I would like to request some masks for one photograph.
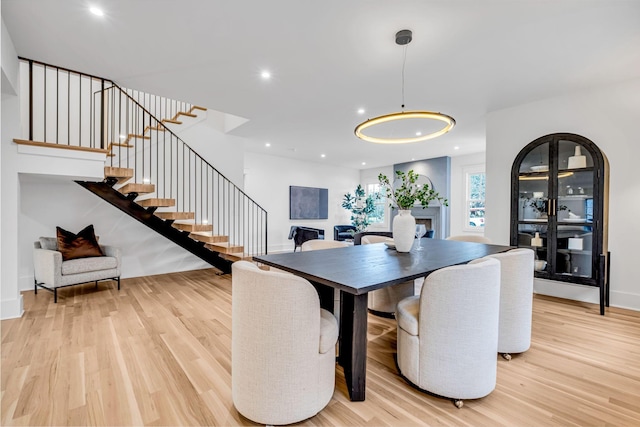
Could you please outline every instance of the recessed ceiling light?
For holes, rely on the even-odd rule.
[[[270,147],[271,145],[271,144],[267,142],[266,144],[265,142],[265,146],[267,147]]]
[[[261,73],[261,76],[263,80],[269,80],[271,77],[271,73],[269,71],[265,70],[264,69]]]
[[[101,16],[100,17],[104,16],[104,12],[100,9],[96,7],[92,7],[89,9],[91,13],[97,16]]]
[[[415,158],[411,158],[411,161],[415,161]]]
[[[321,154],[321,157],[324,158],[327,156],[325,154]]]
[[[365,113],[365,109],[363,108],[359,108],[357,111],[357,113],[361,115]]]
[[[421,136],[422,134],[422,132],[418,131],[416,132],[416,136]]]
[[[365,165],[366,165],[366,162],[363,162],[360,164]]]
[[[459,150],[460,147],[459,146],[455,146],[454,149],[455,150]]]

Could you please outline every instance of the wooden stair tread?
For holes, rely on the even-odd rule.
[[[155,192],[155,184],[133,183],[128,183],[119,189],[120,192],[124,194],[134,193],[142,194],[146,194]]]
[[[223,243],[228,242],[228,236],[220,235],[216,235],[211,232],[193,232],[188,236],[193,239],[210,244],[219,243]]]
[[[180,115],[184,115],[185,116],[194,118],[198,116],[197,115],[189,112],[178,112],[176,115],[176,117],[174,119],[180,116]]]
[[[149,130],[162,131],[162,132],[166,131],[166,128],[164,126],[160,125],[156,126],[148,126],[145,128],[145,132]]]
[[[195,212],[155,212],[154,214],[158,217],[162,219],[169,220],[191,220],[195,218]]]
[[[175,206],[175,199],[153,198],[149,198],[151,199],[147,199],[136,201],[140,206],[147,207],[170,207]]]
[[[190,113],[197,109],[199,110],[206,111],[207,111],[207,108],[195,105],[193,105],[190,109],[189,111]]]
[[[104,174],[105,178],[116,178],[118,183],[128,180],[134,176],[134,170],[130,168],[125,168],[105,166],[104,169]]]
[[[237,245],[234,245],[228,242],[222,242],[218,243],[208,243],[204,246],[213,251],[222,253],[224,254],[243,253],[245,247]]]
[[[151,137],[150,136],[134,134],[129,134],[125,141],[125,142],[129,142],[127,141],[132,138],[151,139]]]
[[[253,261],[252,257],[247,255],[242,252],[237,252],[239,253],[231,253],[227,254],[223,253],[220,253],[220,257],[226,260],[233,261],[233,262],[243,260],[249,261]]]
[[[182,122],[174,118],[172,119],[163,119],[162,121],[163,123],[167,123],[178,124],[178,125],[182,124]]]
[[[107,149],[109,150],[113,147],[115,146],[118,147],[133,148],[134,146],[125,142],[124,143],[118,142],[110,142]]]
[[[187,223],[183,223],[175,222],[171,225],[176,228],[184,231],[197,232],[212,232],[213,228],[213,224],[203,224]]]

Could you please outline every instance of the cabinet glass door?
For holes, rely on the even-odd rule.
[[[534,149],[525,157],[520,166],[519,181],[519,196],[518,219],[520,221],[546,223],[548,219],[549,177],[549,143],[544,143]]]

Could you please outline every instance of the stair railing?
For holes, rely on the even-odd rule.
[[[128,182],[156,185],[152,194],[139,196],[136,201],[146,198],[164,199],[159,203],[169,205],[166,209],[178,212],[193,212],[195,224],[212,224],[214,236],[228,236],[229,247],[241,247],[245,257],[267,253],[267,212],[162,123],[162,118],[157,118],[131,95],[142,96],[140,91],[126,91],[110,80],[20,57],[29,70],[28,89],[29,139],[39,141],[109,150],[108,166],[134,169],[134,177]],[[172,119],[182,108],[191,108],[190,104],[161,102],[155,111],[159,114],[170,114]],[[160,98],[153,98],[151,104],[157,104]],[[151,100],[144,96],[143,102]]]

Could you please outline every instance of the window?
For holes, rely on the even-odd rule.
[[[464,218],[465,223],[463,228],[472,231],[482,231],[485,224],[485,189],[486,175],[482,167],[476,167],[474,168],[469,168],[466,173],[466,199],[465,208],[466,210]]]
[[[386,200],[384,192],[381,192],[381,188],[379,182],[374,184],[366,184],[366,195],[372,195],[379,194],[379,198],[374,200],[375,210],[369,217],[372,225],[377,224],[384,224],[385,220]]]

